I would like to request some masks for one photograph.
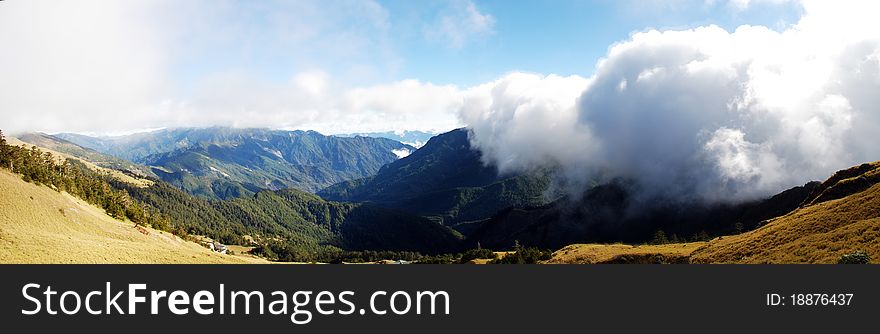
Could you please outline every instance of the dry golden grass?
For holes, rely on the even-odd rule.
[[[469,264],[490,264],[488,263],[492,261],[495,259],[473,259],[467,262]],[[501,258],[509,254],[514,253],[511,251],[502,251],[498,252],[492,252],[496,255],[496,259]]]
[[[488,264],[494,259],[474,259],[467,262],[469,264]]]
[[[552,257],[547,263],[589,264],[602,263],[609,263],[623,261],[623,257],[634,257],[643,258],[647,257],[660,258],[671,260],[687,258],[691,253],[707,244],[706,242],[694,242],[690,243],[655,245],[635,245],[637,246],[622,244],[576,244],[567,246],[555,252]]]
[[[140,232],[129,222],[120,222],[108,216],[100,209],[65,193],[60,193],[43,186],[38,186],[22,181],[19,176],[2,170],[0,174],[0,263],[218,263],[267,263],[261,259],[217,254],[195,243],[186,241],[168,233],[146,228],[149,236]]]
[[[836,263],[840,256],[859,250],[865,250],[876,262],[880,256],[880,197],[880,182],[864,191],[839,199],[816,204],[799,209],[787,215],[775,219],[768,224],[754,231],[713,241],[706,247],[695,252],[691,258],[692,262],[703,263]]]
[[[756,230],[738,235],[720,237],[707,242],[683,244],[636,246],[618,244],[612,245],[570,245],[556,252],[548,263],[600,263],[619,262],[642,263],[679,257],[691,263],[770,263],[785,264],[808,263],[836,263],[842,255],[861,250],[867,252],[872,258],[873,263],[880,261],[880,183],[870,184],[880,179],[880,161],[838,172],[823,184],[823,194],[836,192],[833,196],[845,196],[838,199],[818,203],[800,208],[784,216],[773,219],[766,225]]]
[[[35,146],[41,151],[50,153],[60,163],[67,159],[75,160],[81,162],[94,171],[107,174],[120,181],[128,183],[138,187],[148,187],[153,185],[153,181],[141,178],[137,178],[113,169],[101,167],[92,162],[88,161],[63,153],[45,147]],[[9,145],[17,146],[21,146],[23,145],[29,148],[36,145],[24,142],[14,137],[6,137],[7,141]]]

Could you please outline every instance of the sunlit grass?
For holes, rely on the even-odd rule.
[[[57,192],[44,186],[38,186],[22,181],[19,176],[0,170],[0,263],[260,263],[265,261],[253,258],[217,254],[195,243],[183,240],[169,233],[147,228],[148,236],[138,231],[131,222],[121,222],[110,217],[102,210],[68,194]]]

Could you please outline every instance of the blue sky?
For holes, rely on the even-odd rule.
[[[708,4],[700,1],[662,3],[651,3],[647,1],[582,1],[566,0],[544,1],[502,1],[473,1],[481,12],[492,16],[495,20],[491,35],[481,36],[458,49],[427,40],[418,35],[406,34],[405,31],[417,30],[408,16],[413,12],[421,13],[418,23],[431,21],[433,12],[410,8],[423,6],[421,2],[405,1],[383,2],[390,11],[395,31],[395,41],[404,60],[399,76],[417,78],[436,83],[447,83],[467,86],[485,82],[511,71],[522,71],[544,73],[591,75],[596,61],[605,55],[609,46],[616,42],[627,39],[631,33],[648,29],[683,29],[712,24],[731,30],[744,24],[782,28],[796,21],[802,11],[796,3],[758,3],[744,9],[725,3]]]
[[[651,29],[683,29],[712,24],[731,30],[743,24],[760,25],[781,29],[796,21],[801,13],[801,7],[793,2],[757,2],[744,9],[723,1],[711,3],[703,1],[580,1],[570,0],[536,1],[413,1],[392,0],[375,2],[385,14],[379,27],[371,17],[350,8],[339,13],[311,13],[324,19],[308,43],[286,45],[275,40],[290,26],[280,27],[272,22],[274,16],[299,15],[298,9],[282,6],[256,5],[248,1],[234,2],[229,12],[217,17],[233,22],[240,34],[249,38],[245,43],[238,39],[205,43],[205,30],[181,38],[200,47],[179,62],[175,72],[182,84],[214,73],[233,70],[243,71],[268,80],[285,81],[299,71],[318,68],[360,84],[407,79],[416,79],[437,84],[469,86],[492,80],[511,71],[545,73],[591,75],[596,62],[613,43],[627,39],[631,33]],[[472,6],[492,21],[483,30],[461,27],[462,41],[454,41],[436,31],[443,17],[452,17],[456,23],[467,22],[466,7]],[[319,42],[325,38],[333,41],[364,34],[368,39],[359,51],[338,50],[342,45],[329,46]],[[338,10],[336,5],[323,12]]]
[[[331,133],[414,130],[437,132],[464,125],[457,115],[464,91],[514,72],[592,77],[597,62],[614,43],[629,41],[631,34],[649,29],[678,30],[714,24],[730,31],[743,24],[760,25],[784,31],[802,15],[801,3],[789,0],[535,1],[468,0],[424,1],[384,0],[295,1],[191,0],[78,1],[34,0],[0,2],[0,43],[6,46],[0,64],[5,80],[0,81],[0,109],[10,113],[7,129],[107,133],[162,127],[218,125],[310,129]]]

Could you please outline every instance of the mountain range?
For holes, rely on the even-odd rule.
[[[637,197],[630,181],[620,179],[590,187],[577,197],[556,192],[554,169],[550,168],[515,174],[501,174],[496,167],[484,162],[479,151],[470,146],[467,129],[459,129],[435,136],[418,149],[389,139],[361,137],[339,138],[311,132],[250,129],[207,128],[166,130],[123,137],[103,138],[66,134],[61,135],[29,134],[18,136],[24,141],[101,167],[97,170],[78,163],[68,167],[30,168],[35,171],[75,168],[93,184],[105,182],[122,194],[122,203],[136,203],[171,220],[174,232],[206,236],[226,243],[252,245],[256,254],[280,261],[333,260],[345,251],[416,251],[428,254],[455,252],[482,247],[500,250],[522,247],[560,249],[570,255],[553,258],[559,262],[575,262],[585,248],[593,252],[597,247],[566,247],[573,244],[696,242],[675,247],[676,261],[738,262],[738,253],[754,261],[764,261],[730,242],[718,242],[724,236],[741,236],[743,244],[759,242],[746,235],[780,239],[772,245],[786,245],[792,236],[767,235],[766,230],[796,228],[799,234],[810,235],[821,232],[804,225],[814,217],[830,217],[839,204],[854,210],[852,223],[879,217],[880,211],[860,210],[878,206],[879,163],[869,163],[836,173],[824,182],[809,182],[766,198],[738,203],[708,203]],[[666,261],[670,258],[652,257],[623,246],[599,249],[626,249],[629,257],[611,257],[606,261]],[[8,150],[19,166],[31,159],[34,166],[53,163],[30,151]],[[872,240],[849,233],[855,246]],[[848,248],[841,246],[822,256],[823,261]],[[704,245],[720,245],[711,253]],[[772,259],[789,259],[773,252]],[[791,261],[812,262],[807,258],[799,257]],[[306,177],[312,184],[311,188],[302,185]],[[408,150],[405,157],[394,150]],[[110,174],[105,171],[116,170],[124,173]],[[871,223],[859,223],[870,230]],[[823,247],[805,244],[799,247]],[[269,182],[253,182],[275,178]]]
[[[326,136],[314,131],[290,131],[259,129],[214,128],[200,128],[170,129],[113,137],[96,137],[67,133],[58,134],[54,137],[121,159],[150,167],[149,171],[163,181],[168,182],[189,193],[208,198],[226,199],[252,195],[264,189],[275,190],[290,188],[313,192],[342,181],[372,175],[382,166],[412,152],[416,148],[390,139],[358,136],[352,137]]]

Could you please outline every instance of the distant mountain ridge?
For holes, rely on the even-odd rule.
[[[428,142],[436,133],[420,131],[389,131],[385,132],[367,132],[343,134],[337,135],[341,137],[353,137],[358,136],[382,138],[386,138],[394,140],[419,148]]]
[[[346,137],[326,136],[314,131],[291,131],[260,129],[241,129],[214,127],[169,129],[116,137],[94,137],[64,133],[55,136],[106,154],[149,166],[159,178],[193,194],[209,198],[225,199],[252,195],[263,189],[274,190],[292,188],[313,192],[338,182],[372,175],[383,165],[395,161],[402,152],[412,152],[416,148],[390,139],[366,137]]]

